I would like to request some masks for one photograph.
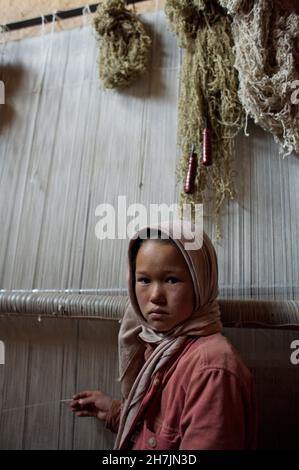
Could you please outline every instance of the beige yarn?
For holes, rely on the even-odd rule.
[[[146,71],[151,43],[151,39],[147,34],[142,23],[134,12],[127,10],[124,0],[102,0],[98,7],[94,19],[94,26],[100,43],[99,66],[99,74],[104,87],[109,88],[124,87],[129,85],[133,82]]]
[[[246,3],[246,8],[239,8],[237,12],[232,4],[243,3],[224,0],[220,0],[221,4],[236,12],[232,26],[235,44],[236,58],[236,67],[239,73],[239,97],[247,113],[263,128],[273,134],[275,140],[281,144],[281,151],[286,155],[294,151],[299,154],[299,15],[282,10],[278,3],[272,0],[257,0]]]

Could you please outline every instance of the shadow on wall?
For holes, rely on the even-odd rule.
[[[4,104],[0,104],[0,134],[4,128],[9,127],[12,123],[15,117],[15,111],[12,104],[12,98],[18,91],[22,86],[25,70],[22,66],[16,65],[0,65],[0,80],[3,84],[4,94]]]

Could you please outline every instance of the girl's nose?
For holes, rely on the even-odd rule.
[[[162,285],[157,283],[153,285],[151,290],[150,297],[150,301],[154,303],[164,303],[165,301],[165,294]]]

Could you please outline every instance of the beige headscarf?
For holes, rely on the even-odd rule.
[[[119,336],[119,351],[120,377],[122,393],[125,400],[120,421],[119,429],[114,448],[120,448],[126,437],[133,421],[136,416],[143,397],[148,389],[152,375],[165,364],[182,346],[188,336],[206,336],[221,331],[220,310],[216,300],[218,293],[218,269],[216,253],[208,236],[198,227],[186,222],[177,221],[173,222],[165,222],[155,226],[145,227],[137,232],[132,238],[129,244],[128,255],[128,286],[130,302],[122,320]],[[135,295],[134,276],[132,260],[132,251],[137,237],[145,238],[148,228],[154,231],[159,229],[163,235],[172,239],[183,255],[185,259],[193,281],[195,300],[194,312],[190,317],[167,333],[156,333],[148,324],[142,315]],[[144,355],[147,343],[152,343],[157,345],[150,357],[145,362]]]

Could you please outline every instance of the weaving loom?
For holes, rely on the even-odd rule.
[[[6,361],[0,372],[0,448],[22,449],[112,449],[113,437],[100,422],[89,418],[73,418],[65,400],[78,390],[100,388],[114,396],[119,396],[117,357],[117,335],[121,316],[128,300],[125,295],[101,295],[63,292],[42,293],[28,292],[8,292],[0,294],[0,323],[1,339],[6,345]],[[258,448],[295,448],[299,438],[298,367],[290,362],[290,343],[299,337],[299,320],[298,316],[299,302],[291,301],[239,301],[221,299],[220,304],[226,334],[238,350],[255,377],[259,411]],[[18,387],[14,386],[17,379]]]
[[[164,12],[159,11],[142,16],[152,30],[153,52],[150,73],[127,93],[107,93],[99,89],[97,65],[97,45],[90,26],[0,45],[2,73],[6,88],[8,106],[1,108],[2,115],[0,149],[1,160],[0,208],[2,235],[0,250],[0,289],[63,289],[126,288],[125,265],[127,240],[97,240],[95,236],[96,208],[100,203],[110,203],[116,208],[118,195],[126,195],[128,205],[138,202],[148,207],[150,203],[178,203],[179,188],[176,184],[175,171],[179,155],[176,148],[176,128],[181,54],[175,38],[167,28]],[[279,159],[279,149],[272,136],[249,122],[249,138],[240,133],[237,140],[235,168],[238,199],[227,204],[222,219],[223,240],[216,246],[219,263],[220,286],[224,297],[247,298],[299,299],[299,219],[299,168],[297,156]],[[215,233],[208,204],[204,209],[206,231],[213,240]]]
[[[120,394],[117,380],[117,336],[120,318],[126,303],[125,260],[127,241],[96,240],[94,233],[96,206],[104,201],[116,205],[117,193],[127,195],[129,204],[137,201],[147,205],[154,202],[170,204],[177,200],[178,191],[174,176],[178,157],[175,142],[181,54],[174,38],[167,29],[163,12],[158,11],[143,16],[152,30],[153,52],[150,73],[126,94],[106,94],[99,90],[96,61],[96,44],[89,27],[0,44],[8,103],[2,113],[0,148],[1,163],[0,208],[2,239],[0,247],[0,287],[5,290],[0,292],[0,340],[5,347],[5,365],[0,365],[0,448],[27,449],[112,449],[113,438],[98,421],[89,419],[74,419],[65,402],[78,390],[100,388],[116,397]],[[290,364],[291,342],[299,338],[299,302],[290,299],[299,299],[299,224],[298,159],[294,155],[284,160],[278,158],[279,151],[271,136],[249,122],[250,140],[241,134],[236,142],[238,203],[230,202],[224,210],[222,243],[217,246],[221,296],[247,300],[221,300],[221,309],[227,333],[256,377],[260,416],[259,447],[272,448],[296,447],[299,441],[298,408],[298,366]],[[207,216],[204,229],[213,237],[211,219]]]

